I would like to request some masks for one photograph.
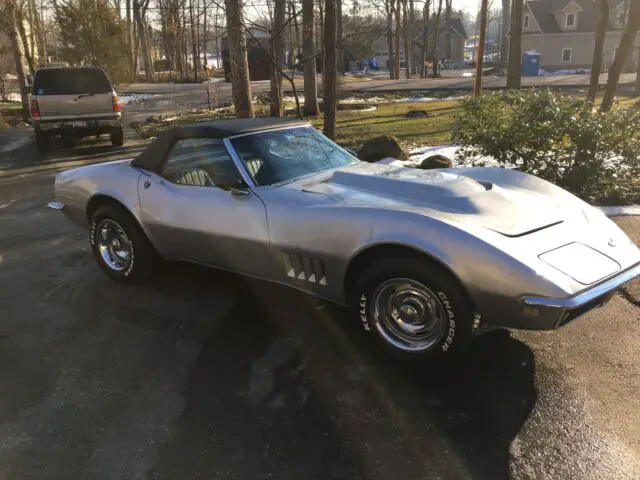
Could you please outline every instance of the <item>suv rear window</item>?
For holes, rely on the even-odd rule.
[[[113,90],[110,82],[102,70],[94,68],[75,68],[73,69],[47,69],[39,70],[35,75],[33,91],[35,95],[61,95],[90,94],[109,93]]]

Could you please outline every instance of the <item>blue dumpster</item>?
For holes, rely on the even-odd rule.
[[[540,69],[540,54],[536,52],[527,52],[522,55],[521,70],[521,76],[538,76]]]

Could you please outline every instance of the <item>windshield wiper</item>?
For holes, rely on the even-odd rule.
[[[94,93],[88,93],[86,94],[82,94],[78,95],[77,99],[83,98],[86,97],[94,96],[96,94]]]

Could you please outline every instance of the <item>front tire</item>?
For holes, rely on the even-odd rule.
[[[466,294],[447,270],[423,258],[407,256],[403,257],[392,257],[377,262],[364,270],[356,282],[352,295],[351,302],[366,334],[377,347],[402,359],[432,361],[446,356],[457,350],[472,337],[474,325],[474,311]]]
[[[155,264],[155,250],[136,221],[124,208],[114,204],[98,207],[91,217],[90,239],[91,249],[100,268],[113,280],[119,283],[137,283],[148,278],[152,272]]]

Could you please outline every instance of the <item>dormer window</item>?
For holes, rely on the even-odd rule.
[[[622,27],[625,23],[625,14],[624,10],[617,10],[616,15],[616,26]]]
[[[565,27],[567,28],[571,28],[575,27],[576,23],[576,14],[574,13],[567,13],[565,17]]]
[[[530,27],[530,16],[528,15],[524,15],[524,21],[523,25],[525,29]]]

